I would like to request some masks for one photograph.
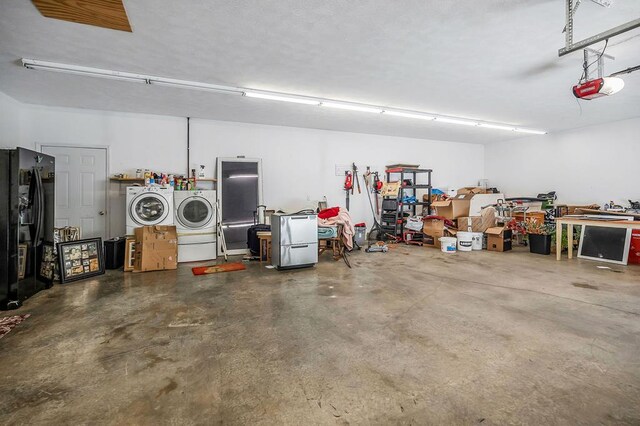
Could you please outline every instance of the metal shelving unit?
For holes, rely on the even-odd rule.
[[[401,185],[397,197],[383,197],[381,216],[381,226],[382,230],[385,235],[391,235],[398,240],[403,240],[404,224],[405,212],[413,216],[417,215],[417,206],[426,206],[426,210],[430,215],[431,209],[431,196],[432,192],[431,169],[424,169],[399,167],[397,168],[391,168],[386,170],[386,182],[399,181],[403,183],[410,178],[411,185]],[[417,201],[417,189],[427,189],[428,201]],[[426,173],[427,179],[427,184],[417,184],[417,176]],[[416,202],[407,202],[403,201],[406,197],[415,197]]]

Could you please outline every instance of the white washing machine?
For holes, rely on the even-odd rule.
[[[134,235],[135,228],[143,226],[154,225],[174,225],[173,202],[173,187],[151,187],[133,186],[127,187],[126,200],[126,235]]]
[[[174,191],[174,211],[175,221],[178,237],[178,262],[189,262],[215,259],[217,254],[216,235],[216,190],[196,190],[194,191]]]

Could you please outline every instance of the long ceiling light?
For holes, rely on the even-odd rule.
[[[194,82],[182,80],[169,79],[167,78],[149,76],[147,81],[149,84],[170,87],[187,89],[200,90],[212,92],[232,94],[237,94],[241,95],[243,93],[242,89],[205,83]]]
[[[503,130],[514,131],[516,127],[511,126],[501,125],[492,124],[488,123],[478,123],[478,126],[490,129]]]
[[[23,67],[30,69],[52,71],[78,75],[144,83],[153,85],[209,91],[225,93],[234,93],[240,95],[244,93],[243,89],[227,86],[161,77],[157,76],[146,75],[108,70],[90,67],[63,64],[53,62],[29,59],[22,58]]]
[[[386,110],[382,112],[386,115],[395,116],[401,117],[426,120],[433,120],[437,117],[430,115],[415,113],[411,113],[400,111]]]
[[[477,126],[479,122],[469,120],[455,119],[447,117],[441,117],[439,116],[435,118],[436,123],[437,122],[441,122],[443,123],[452,124],[470,126]]]
[[[367,105],[357,104],[353,104],[337,102],[329,101],[321,101],[320,106],[338,109],[349,110],[354,111],[374,113],[382,113],[383,109]]]
[[[547,134],[547,132],[545,131],[529,129],[517,128],[514,129],[515,132],[532,134],[541,135]]]
[[[41,70],[87,76],[98,77],[117,80],[136,82],[147,83],[146,79],[142,76],[137,74],[113,71],[96,68],[63,64],[45,61],[26,59],[22,59],[23,66],[28,69]]]
[[[220,85],[124,72],[44,61],[22,58],[24,68],[49,71],[134,82],[140,82],[153,85],[240,95],[250,98],[294,103],[361,112],[374,113],[404,118],[417,119],[449,124],[540,135],[548,133],[546,131],[533,129],[526,129],[499,123],[490,123],[467,119],[443,116],[417,111],[411,111],[388,108],[380,106],[358,103],[296,95],[278,92],[272,92],[236,87]]]
[[[245,91],[244,94],[246,97],[287,102],[302,104],[311,105],[320,105],[320,101],[318,100],[292,96],[287,96],[279,94],[273,94],[265,92]]]

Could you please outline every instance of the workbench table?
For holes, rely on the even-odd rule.
[[[557,260],[561,260],[562,250],[563,225],[567,225],[568,247],[568,258],[572,260],[573,254],[573,226],[586,226],[584,225],[614,228],[631,229],[640,229],[640,221],[610,220],[599,220],[571,217],[563,217],[556,219],[556,254]]]

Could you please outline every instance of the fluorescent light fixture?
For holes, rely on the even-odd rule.
[[[491,129],[514,131],[516,127],[510,126],[500,125],[485,123],[479,123],[478,126],[481,127]]]
[[[399,111],[388,110],[384,110],[383,113],[386,115],[402,117],[406,118],[410,118],[426,120],[433,120],[437,117],[428,115],[416,113],[411,113]]]
[[[86,76],[128,81],[139,82],[162,86],[192,89],[218,92],[225,93],[232,93],[243,94],[242,90],[238,88],[184,80],[175,79],[110,70],[51,62],[22,58],[23,67],[30,69],[51,71]]]
[[[150,84],[168,87],[182,88],[195,90],[199,90],[231,94],[237,94],[241,95],[243,92],[241,89],[227,86],[221,86],[212,84],[195,82],[157,77],[149,76],[148,81]]]
[[[95,77],[96,75],[92,73],[80,71],[72,70],[74,71],[56,69],[54,68],[44,68],[37,66],[30,66],[26,68],[38,70],[44,70],[62,73],[69,74],[84,76],[89,77]],[[123,81],[143,83],[148,83],[143,79],[134,77],[130,77],[121,75],[114,75],[104,74],[99,76],[102,78]]]
[[[258,175],[256,174],[233,174],[235,175],[231,175],[227,178],[231,179],[236,178],[258,178]]]
[[[131,73],[121,72],[88,67],[62,64],[53,62],[43,61],[23,58],[22,61],[24,67],[29,69],[38,70],[42,70],[65,73],[84,76],[90,76],[118,80],[147,83],[145,76]]]
[[[374,113],[393,116],[469,126],[473,126],[524,133],[542,135],[547,133],[546,131],[518,128],[512,126],[501,124],[484,123],[460,118],[436,116],[418,111],[388,110],[378,106],[327,99],[309,97],[292,94],[265,91],[229,86],[218,85],[200,82],[167,78],[163,77],[116,71],[23,58],[22,63],[25,68],[39,70],[67,73],[77,75],[143,83],[162,86],[230,94],[244,95],[249,98],[254,98],[326,107],[345,110]],[[611,86],[613,91],[620,90],[624,83],[613,80]],[[258,175],[236,175],[229,178],[254,178]]]
[[[244,96],[251,98],[256,98],[270,100],[288,102],[301,104],[312,105],[320,106],[320,100],[311,99],[299,97],[290,96],[286,96],[278,94],[272,94],[259,92],[245,91]]]
[[[320,103],[320,106],[338,109],[350,110],[355,111],[375,113],[380,113],[384,110],[371,106],[342,103],[327,101],[329,102],[324,101]]]
[[[541,135],[546,134],[548,133],[545,131],[536,130],[519,128],[515,128],[514,131],[517,132],[524,133]]]
[[[437,117],[436,116],[435,121],[449,124],[453,124],[471,126],[477,126],[478,124],[477,122],[468,120],[455,119],[446,117]]]

